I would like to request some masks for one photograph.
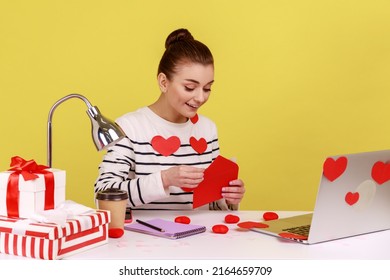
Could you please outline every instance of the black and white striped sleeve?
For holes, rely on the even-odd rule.
[[[108,150],[99,166],[98,177],[95,183],[95,192],[109,188],[115,188],[127,191],[129,195],[129,206],[134,207],[149,203],[150,202],[168,197],[169,193],[164,190],[161,177],[161,172],[157,172],[144,176],[135,178],[135,166],[136,166],[133,146],[129,138],[125,138]]]

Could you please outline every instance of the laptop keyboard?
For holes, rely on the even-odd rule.
[[[295,227],[283,229],[284,232],[288,232],[304,236],[308,236],[309,235],[310,225],[305,225],[301,226]]]

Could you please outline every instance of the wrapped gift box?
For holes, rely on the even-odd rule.
[[[29,218],[31,214],[37,212],[45,210],[53,209],[65,200],[65,195],[66,173],[64,170],[54,169],[46,169],[54,175],[54,193],[49,194],[51,197],[49,203],[44,197],[48,195],[45,181],[44,174],[36,174],[38,178],[30,180],[25,180],[22,175],[19,175],[18,185],[18,193],[13,195],[17,197],[12,200],[12,207],[16,207],[18,210],[18,214],[14,214],[10,215],[10,207],[7,207],[7,195],[9,195],[8,181],[13,171],[8,171],[0,172],[0,215],[5,216],[10,216],[22,218]]]
[[[0,216],[0,253],[49,260],[59,259],[108,243],[108,224],[110,221],[110,215],[109,211],[101,210],[97,210],[92,213],[76,216],[75,219],[68,219],[65,226],[61,226],[53,223],[43,223],[33,222],[29,219],[15,218]]]

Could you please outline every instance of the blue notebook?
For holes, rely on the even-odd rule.
[[[170,221],[158,218],[154,219],[145,221],[149,224],[164,230],[163,232],[146,226],[139,223],[135,222],[131,224],[127,224],[123,227],[126,230],[143,233],[156,236],[172,239],[177,239],[186,237],[205,232],[207,227],[199,225],[177,223]]]

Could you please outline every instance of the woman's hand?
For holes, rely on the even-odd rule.
[[[203,181],[204,175],[204,168],[200,168],[189,166],[183,165],[172,167],[161,171],[161,175],[164,188],[168,188],[170,186],[175,186],[184,188],[188,188],[192,189],[198,186],[199,183]]]
[[[226,200],[227,203],[232,204],[239,204],[243,198],[244,196],[245,190],[244,183],[241,179],[237,179],[229,182],[229,186],[223,187],[222,191],[222,195]]]

